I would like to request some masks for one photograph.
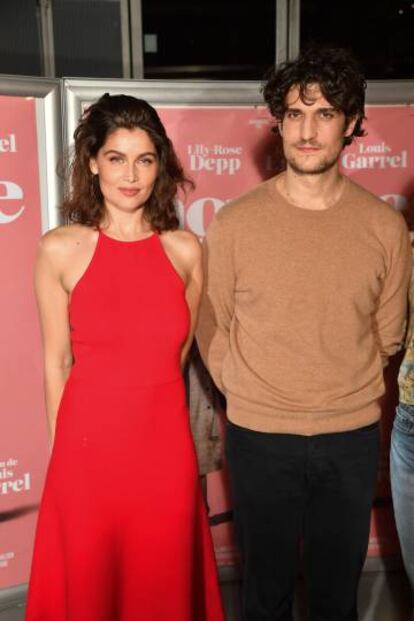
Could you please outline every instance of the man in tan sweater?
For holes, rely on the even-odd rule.
[[[265,85],[264,95],[282,137],[287,170],[225,206],[210,225],[204,245],[206,279],[198,330],[200,352],[218,387],[225,393],[228,405],[227,454],[233,493],[236,530],[243,563],[243,621],[291,621],[291,609],[301,540],[303,547],[310,621],[357,620],[356,591],[367,548],[371,508],[378,465],[380,398],[384,390],[382,369],[387,357],[398,350],[402,341],[410,267],[410,248],[407,230],[401,214],[339,173],[338,162],[342,149],[363,132],[365,82],[353,58],[343,50],[312,50],[277,70]]]

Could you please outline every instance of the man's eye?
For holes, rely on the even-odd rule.
[[[329,111],[321,111],[321,114],[322,118],[327,119],[332,119],[334,117],[334,113],[333,113]]]
[[[300,113],[293,111],[289,111],[286,116],[291,119],[294,119],[299,117],[300,115]]]

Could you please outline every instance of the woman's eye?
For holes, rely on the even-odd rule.
[[[118,156],[112,156],[109,158],[110,162],[114,162],[117,163],[122,162],[122,158]]]
[[[152,164],[155,161],[151,158],[143,158],[139,161],[143,164],[147,166]]]

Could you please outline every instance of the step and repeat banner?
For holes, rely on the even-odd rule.
[[[1,307],[0,386],[2,417],[0,440],[0,513],[2,525],[0,532],[0,587],[26,581],[37,506],[40,496],[47,455],[43,410],[41,361],[41,349],[32,290],[32,266],[41,229],[41,216],[35,100],[15,97],[0,97],[0,253]]]
[[[403,212],[410,228],[414,229],[413,213],[414,209],[414,106],[380,106],[367,108],[366,137],[357,141],[344,151],[341,160],[343,172],[350,176],[353,180],[388,202],[395,208]],[[398,397],[397,377],[401,356],[395,356],[385,370],[386,393],[383,400],[382,433],[382,450],[376,497],[372,514],[369,552],[369,556],[387,556],[398,554],[399,549],[395,526],[390,492],[389,471],[389,450],[391,429]]]
[[[40,236],[54,221],[52,214],[56,207],[58,189],[54,171],[57,150],[50,146],[60,141],[53,136],[56,125],[55,115],[48,108],[57,106],[57,86],[47,83],[31,85],[11,82],[5,85],[0,83],[2,90],[23,91],[24,95],[9,96],[0,94],[0,378],[1,411],[0,440],[0,590],[27,582],[38,506],[41,495],[49,453],[44,407],[41,344],[33,290],[33,265]]]
[[[275,135],[271,132],[272,120],[263,106],[230,107],[193,107],[189,108],[157,106],[158,111],[186,171],[196,184],[195,190],[186,197],[180,195],[178,203],[181,220],[184,226],[202,239],[213,216],[228,201],[281,170],[283,166]],[[237,562],[237,552],[234,544],[231,497],[225,466],[207,474],[206,483],[209,517],[217,559],[219,566],[231,566]],[[224,445],[224,412],[217,411],[217,426]],[[214,437],[202,439],[204,443],[214,443]],[[191,416],[197,416],[198,412],[193,412]]]
[[[260,106],[242,108],[204,107],[185,109],[160,106],[158,109],[183,164],[196,183],[196,189],[187,199],[181,198],[179,205],[185,227],[202,238],[212,217],[227,201],[281,170],[283,166],[280,141],[270,130],[273,123],[265,108]],[[366,136],[345,149],[341,157],[342,172],[363,186],[409,216],[409,207],[414,208],[414,106],[371,106],[367,108]],[[382,455],[372,519],[368,554],[373,557],[397,555],[399,551],[393,516],[389,479],[389,445],[391,428],[398,396],[396,376],[401,358],[397,356],[386,370],[387,392],[383,402],[382,435]],[[220,565],[233,564],[237,556],[233,541],[231,504],[226,471],[223,469],[207,475],[208,502],[217,558]]]
[[[48,443],[43,402],[40,337],[32,288],[33,262],[40,233],[56,223],[56,195],[50,195],[48,188],[59,183],[54,172],[58,157],[58,137],[54,142],[53,167],[50,158],[51,135],[60,133],[53,124],[39,121],[39,102],[36,97],[0,95],[0,270],[1,274],[0,305],[1,309],[0,384],[2,409],[0,443],[0,590],[27,582],[29,571],[35,522],[48,459]],[[64,99],[64,130],[68,146],[82,109],[105,92],[132,94],[147,99],[156,106],[187,172],[197,185],[194,191],[178,198],[178,209],[183,226],[202,238],[212,218],[226,202],[281,170],[283,163],[278,138],[271,131],[273,121],[260,103],[259,84],[219,85],[211,89],[208,83],[199,85],[131,82],[63,81]],[[414,107],[408,106],[370,106],[367,111],[367,136],[342,152],[341,162],[344,172],[362,185],[389,202],[397,209],[408,210],[414,195],[414,178],[411,172],[414,160]],[[396,376],[398,365],[396,360],[387,370],[387,394],[384,400],[383,453],[373,514],[369,552],[371,556],[390,556],[399,553],[392,513],[388,471],[389,435],[397,397]],[[210,521],[218,563],[221,567],[233,565],[238,561],[233,539],[232,507],[225,467],[218,463],[205,479]],[[217,398],[215,433],[202,441],[215,441],[224,434],[224,411]],[[43,158],[49,158],[48,171],[43,166]]]

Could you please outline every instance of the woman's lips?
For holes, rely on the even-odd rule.
[[[119,188],[119,191],[124,195],[128,197],[132,197],[136,196],[139,192],[139,189],[133,189],[123,188]]]

